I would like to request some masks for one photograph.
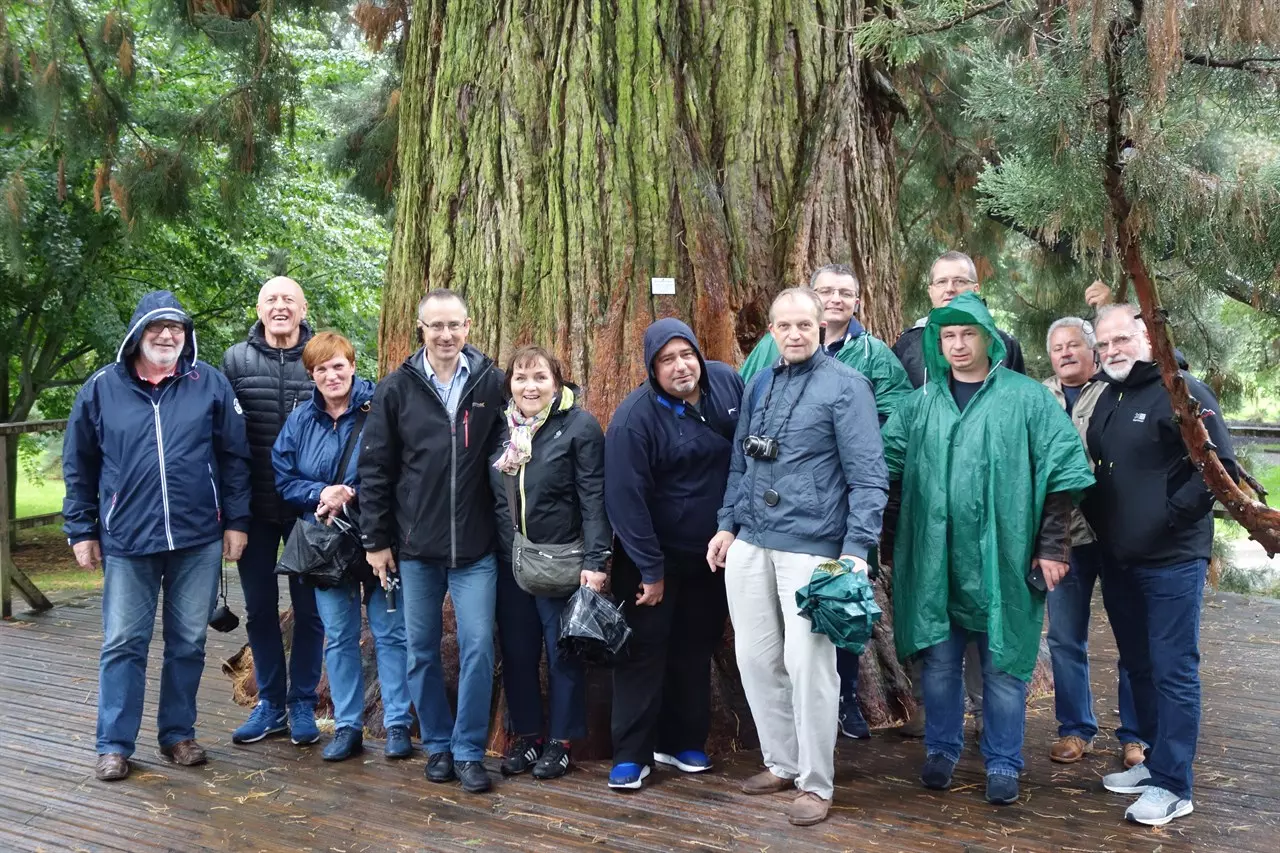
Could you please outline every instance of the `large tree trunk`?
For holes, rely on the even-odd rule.
[[[474,323],[471,341],[500,362],[515,346],[532,341],[554,348],[586,393],[586,404],[605,424],[617,404],[643,379],[641,333],[656,317],[676,315],[691,323],[708,357],[736,363],[763,331],[769,300],[782,287],[807,283],[812,268],[828,262],[851,262],[862,280],[863,321],[873,332],[891,339],[901,327],[896,238],[897,183],[890,132],[899,103],[883,77],[854,55],[851,32],[864,15],[864,0],[742,4],[708,0],[514,0],[504,3],[418,0],[408,38],[399,111],[399,184],[395,232],[380,329],[380,368],[393,369],[415,347],[414,306],[426,290],[448,286],[467,297]],[[910,700],[886,630],[867,659],[868,711],[874,725],[897,715]],[[730,651],[716,659],[719,712],[715,745],[748,745],[753,738]],[[651,295],[652,277],[675,278],[675,296]],[[593,710],[593,737],[607,747],[607,727]]]

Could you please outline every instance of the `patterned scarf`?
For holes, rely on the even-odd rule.
[[[506,414],[509,431],[509,440],[506,445],[504,452],[493,466],[507,475],[515,475],[521,467],[531,460],[533,436],[549,416],[555,401],[532,417],[527,417],[520,412],[513,400],[506,408]]]

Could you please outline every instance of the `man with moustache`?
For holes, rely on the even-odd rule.
[[[839,708],[835,644],[797,610],[796,594],[824,561],[840,558],[865,573],[868,555],[879,540],[888,482],[879,446],[876,402],[866,377],[822,352],[823,300],[811,290],[793,287],[779,294],[770,309],[770,331],[782,356],[778,363],[755,377],[745,392],[717,534],[708,544],[707,560],[713,570],[723,566],[741,678],[758,732],[766,770],[743,782],[743,792],[758,795],[799,789],[788,810],[789,823],[800,826],[814,825],[827,818],[834,791],[834,751]]]
[[[1069,573],[1046,598],[1049,623],[1047,637],[1054,677],[1055,712],[1059,724],[1058,739],[1050,749],[1050,759],[1058,763],[1076,763],[1092,750],[1098,727],[1093,708],[1088,656],[1088,633],[1092,595],[1101,565],[1098,543],[1079,509],[1073,511],[1071,527],[1072,547]],[[1047,347],[1054,375],[1043,382],[1068,413],[1083,443],[1094,406],[1107,384],[1091,380],[1097,368],[1093,326],[1079,317],[1062,317],[1050,325],[1047,335]],[[1121,665],[1118,670],[1118,689],[1121,725],[1117,732],[1126,768],[1143,761],[1143,746],[1136,733],[1136,718],[1127,674]]]
[[[1124,814],[1129,821],[1158,827],[1192,812],[1192,767],[1197,747],[1201,708],[1199,629],[1204,581],[1213,541],[1212,494],[1186,450],[1138,307],[1126,303],[1101,306],[1096,324],[1097,350],[1102,361],[1104,390],[1098,398],[1087,431],[1087,446],[1099,482],[1083,504],[1084,512],[1101,545],[1103,598],[1124,668],[1128,671],[1141,739],[1151,746],[1145,762],[1103,778],[1103,785],[1112,792],[1141,795]],[[1201,382],[1182,370],[1189,393],[1202,404],[1200,416],[1226,470],[1233,478],[1239,475],[1232,444],[1214,394]]]
[[[280,275],[269,280],[260,289],[256,305],[258,318],[245,340],[230,347],[223,357],[222,371],[229,379],[244,410],[253,461],[252,521],[245,550],[237,565],[247,611],[246,630],[253,658],[258,700],[247,721],[232,732],[233,743],[251,743],[288,731],[294,745],[314,744],[320,737],[314,716],[322,661],[324,633],[312,587],[292,575],[287,582],[294,619],[290,659],[286,660],[279,619],[279,578],[274,572],[280,543],[287,538],[298,515],[277,493],[270,453],[277,437],[292,410],[312,395],[313,383],[300,358],[313,332],[305,322],[308,307],[302,289],[294,280]]]
[[[735,370],[721,362],[705,360],[692,329],[673,317],[651,323],[644,335],[644,363],[649,379],[624,400],[612,417],[605,439],[605,509],[616,536],[611,583],[632,631],[626,656],[613,670],[612,734],[614,754],[608,787],[621,790],[639,790],[655,762],[692,774],[712,767],[704,749],[710,726],[710,658],[722,640],[727,609],[723,579],[705,564],[706,544],[716,531],[716,518],[724,493],[743,384]]]
[[[141,298],[114,363],[94,374],[78,393],[66,429],[63,452],[65,532],[82,569],[103,568],[103,632],[98,703],[96,779],[113,782],[128,777],[143,712],[148,651],[152,637],[159,593],[163,589],[164,656],[160,681],[157,724],[161,756],[183,767],[203,764],[208,756],[195,739],[196,695],[204,669],[207,624],[215,604],[223,559],[237,560],[244,549],[250,514],[249,452],[243,416],[228,380],[199,360],[192,320],[171,292],[158,290]]]

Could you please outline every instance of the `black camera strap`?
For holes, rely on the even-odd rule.
[[[769,388],[761,411],[760,434],[767,437],[771,437],[780,442],[791,417],[804,393],[816,367],[815,364],[806,374],[798,393],[788,408],[784,417],[776,431],[767,430],[768,412],[775,383],[779,371],[775,371],[771,378]],[[790,376],[788,376],[788,384],[790,384]]]

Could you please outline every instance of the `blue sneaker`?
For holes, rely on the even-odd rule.
[[[257,742],[271,735],[284,733],[288,728],[284,710],[275,707],[265,700],[260,700],[245,723],[232,732],[232,743],[243,744]]]
[[[674,755],[658,752],[654,752],[654,759],[656,763],[673,766],[686,773],[699,773],[710,769],[712,765],[708,757],[704,752],[696,750],[686,750]]]
[[[412,755],[413,749],[408,727],[402,725],[390,726],[386,731],[386,737],[384,751],[385,758],[393,760],[407,758]]]
[[[343,761],[361,752],[363,746],[362,731],[353,727],[343,727],[338,729],[332,741],[322,750],[322,760],[327,761]]]
[[[296,701],[290,704],[288,711],[288,722],[292,743],[296,745],[308,745],[316,743],[321,736],[315,721],[314,705],[303,701]]]
[[[613,789],[637,790],[642,787],[643,780],[649,776],[651,771],[649,765],[642,766],[636,763],[627,762],[614,765],[609,776],[608,786]]]

